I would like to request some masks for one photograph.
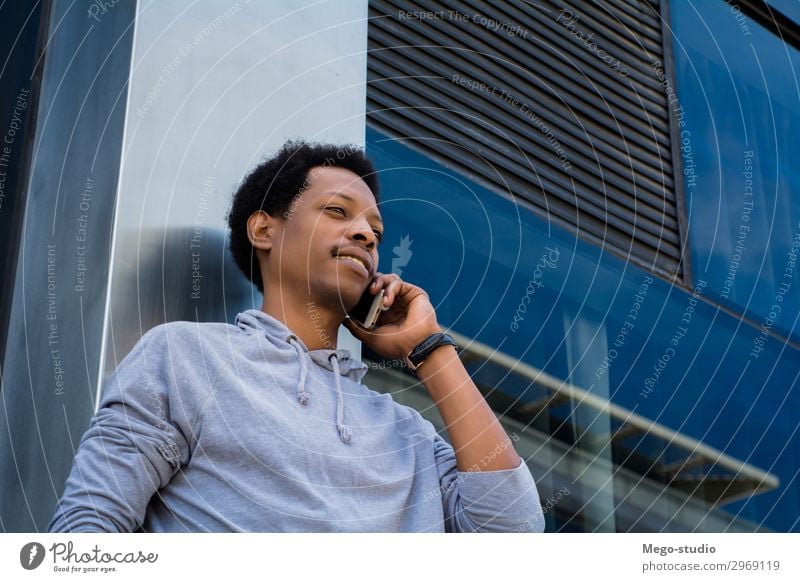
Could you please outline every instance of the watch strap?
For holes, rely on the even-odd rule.
[[[443,345],[451,345],[455,347],[457,353],[459,352],[457,343],[448,333],[440,332],[431,335],[420,343],[407,355],[405,359],[407,367],[416,375],[416,371],[434,350]]]

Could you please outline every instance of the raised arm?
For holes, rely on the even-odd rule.
[[[536,486],[528,468],[516,452],[508,436],[471,379],[452,346],[443,345],[433,350],[419,367],[417,374],[431,395],[445,423],[452,443],[452,447],[439,437],[434,444],[443,496],[447,531],[521,531],[540,532],[544,530],[544,519]],[[384,302],[387,308],[374,329],[366,329],[353,319],[345,320],[344,325],[355,337],[386,358],[404,358],[425,339],[442,331],[427,293],[421,288],[400,279],[398,274],[377,274],[370,288],[373,294],[382,289],[386,291]]]
[[[441,346],[430,354],[417,373],[431,395],[446,425],[453,447],[437,435],[434,445],[436,461],[440,473],[447,532],[543,532],[545,523],[537,489],[530,471],[514,449],[512,442],[471,379],[452,346]]]

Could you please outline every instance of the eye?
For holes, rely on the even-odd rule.
[[[341,211],[342,216],[346,216],[346,210],[340,207],[333,207],[329,206],[324,208],[327,210],[336,210]],[[379,244],[383,241],[383,233],[378,230],[373,230],[376,236],[377,240]]]

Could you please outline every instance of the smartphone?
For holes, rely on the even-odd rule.
[[[358,304],[350,311],[348,315],[364,327],[370,329],[375,326],[383,307],[384,289],[382,289],[375,295],[369,294],[369,285],[360,299]]]

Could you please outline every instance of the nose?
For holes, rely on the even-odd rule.
[[[357,241],[368,249],[373,250],[377,243],[377,236],[370,225],[363,225],[353,224],[348,233],[348,238],[354,241]]]

